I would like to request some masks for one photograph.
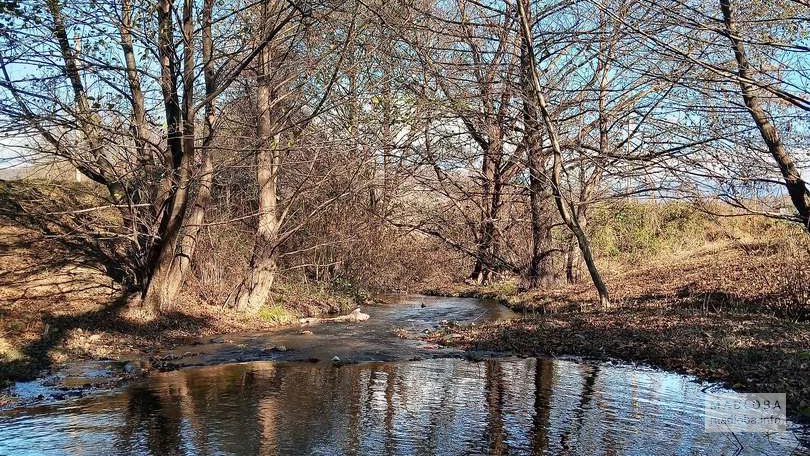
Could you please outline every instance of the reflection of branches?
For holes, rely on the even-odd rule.
[[[561,436],[560,444],[563,449],[570,449],[569,442],[572,434],[582,432],[584,419],[586,411],[590,411],[591,407],[589,405],[593,398],[595,386],[598,378],[600,369],[598,365],[586,366],[590,370],[585,379],[579,402],[574,412],[574,419],[570,425]]]

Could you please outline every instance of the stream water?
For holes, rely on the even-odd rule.
[[[208,363],[248,352],[247,358],[263,356],[265,360],[192,367],[152,375],[124,387],[79,398],[47,401],[0,412],[0,455],[68,454],[203,455],[246,454],[332,455],[607,454],[611,455],[772,454],[809,454],[797,429],[776,435],[703,433],[704,385],[677,374],[626,365],[566,360],[499,358],[476,362],[452,356],[458,353],[400,337],[402,328],[417,333],[444,320],[479,320],[511,317],[504,307],[472,299],[408,297],[366,309],[372,319],[360,324],[322,324],[312,328],[313,334],[299,334],[297,328],[204,343],[174,361],[183,364]],[[354,364],[331,363],[333,355]],[[284,342],[286,350],[267,349]]]

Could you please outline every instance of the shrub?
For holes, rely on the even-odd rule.
[[[260,318],[271,323],[280,325],[287,324],[294,322],[297,316],[280,305],[272,305],[268,306],[266,305],[261,307],[258,314]]]

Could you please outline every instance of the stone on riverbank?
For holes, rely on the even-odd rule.
[[[312,317],[299,319],[299,322],[304,325],[309,325],[324,322],[344,322],[342,323],[351,322],[362,322],[369,319],[371,315],[361,312],[360,307],[349,313],[350,314],[329,318],[324,318]]]

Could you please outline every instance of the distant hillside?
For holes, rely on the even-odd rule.
[[[44,179],[47,180],[69,182],[87,182],[89,179],[77,170],[74,166],[67,162],[63,161],[44,164],[39,164],[19,166],[4,169],[0,167],[0,180]]]

